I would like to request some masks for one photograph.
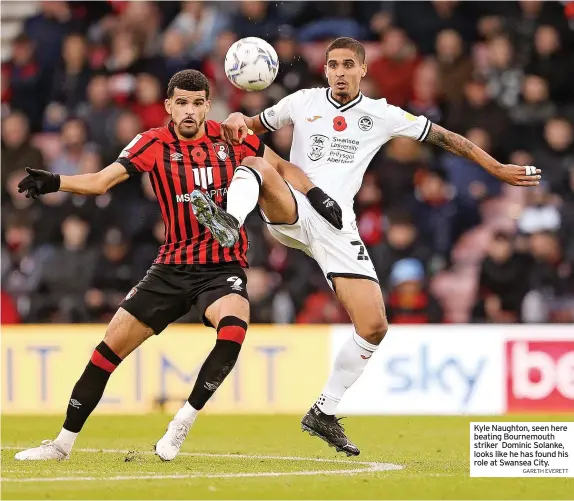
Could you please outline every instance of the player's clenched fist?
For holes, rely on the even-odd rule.
[[[37,199],[40,195],[58,191],[60,187],[60,176],[47,171],[26,167],[27,176],[19,182],[18,187],[19,194],[25,192],[26,198],[32,198]]]
[[[342,219],[342,210],[338,203],[330,197],[318,187],[315,187],[308,191],[306,196],[315,210],[334,227],[339,230],[341,230],[343,226]]]
[[[248,133],[248,127],[246,123],[245,118],[242,113],[232,113],[225,121],[221,123],[221,137],[227,142],[236,145],[241,144]]]
[[[521,187],[538,186],[541,178],[541,170],[533,166],[521,166],[509,164],[507,165],[502,165],[496,170],[492,174],[502,181],[514,186],[523,186]]]

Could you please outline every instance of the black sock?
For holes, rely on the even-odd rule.
[[[218,327],[218,337],[215,346],[206,359],[200,370],[196,381],[188,400],[189,404],[196,410],[201,410],[233,368],[238,358],[248,325],[243,321],[236,317],[229,316],[220,320]]]
[[[90,360],[81,376],[74,387],[68,407],[63,428],[71,432],[77,433],[80,432],[87,419],[96,407],[102,397],[107,383],[111,374],[122,360],[102,341],[94,351]]]

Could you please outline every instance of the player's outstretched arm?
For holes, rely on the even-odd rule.
[[[71,176],[55,174],[47,171],[26,167],[27,176],[19,183],[18,187],[20,193],[24,193],[27,198],[32,198],[36,199],[41,195],[53,192],[62,191],[84,195],[97,195],[104,194],[115,185],[128,179],[129,175],[125,167],[117,162],[115,162],[98,172]]]
[[[256,136],[267,132],[268,128],[264,127],[259,116],[248,117],[239,112],[235,112],[230,114],[228,118],[221,123],[221,137],[228,143],[236,145],[241,144],[247,135],[250,129]]]
[[[521,166],[509,164],[502,164],[496,160],[479,147],[467,139],[436,124],[432,124],[430,131],[425,141],[432,144],[439,146],[448,151],[473,161],[482,167],[491,174],[501,180],[511,185],[518,186],[534,186],[538,185],[541,178],[541,170],[531,166]]]

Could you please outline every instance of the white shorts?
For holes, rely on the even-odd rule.
[[[371,260],[357,230],[337,230],[314,210],[306,196],[290,187],[297,204],[298,220],[293,224],[272,224],[261,210],[262,218],[268,223],[268,228],[273,237],[286,246],[302,250],[318,263],[329,284],[333,288],[332,277],[363,278],[378,282],[377,276]]]

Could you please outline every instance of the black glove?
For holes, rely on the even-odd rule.
[[[39,196],[44,194],[58,191],[60,187],[60,178],[59,174],[54,174],[47,171],[26,167],[26,171],[28,175],[18,183],[18,193],[26,192],[26,198],[31,198],[38,199]]]
[[[338,203],[319,188],[319,187],[315,187],[308,191],[306,196],[315,210],[326,220],[337,229],[341,230],[343,226],[342,219],[342,211]]]

